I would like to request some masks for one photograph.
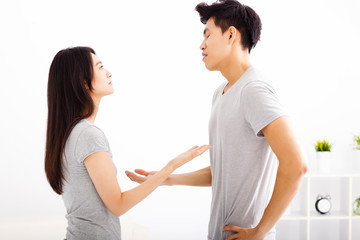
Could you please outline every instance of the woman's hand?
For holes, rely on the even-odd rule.
[[[175,158],[168,163],[171,164],[176,168],[174,169],[176,169],[198,156],[199,156],[206,151],[211,148],[211,145],[204,145],[200,147],[196,146],[183,153],[182,153]]]
[[[200,147],[196,146],[183,153],[182,153],[168,163],[174,165],[175,169],[190,161],[191,160],[200,155],[206,151],[211,148],[211,145],[204,145]],[[125,171],[126,174],[131,180],[140,184],[142,183],[152,176],[158,172],[156,171],[150,171],[150,172],[140,169],[135,169],[135,172]],[[161,184],[163,185],[167,185],[166,180]]]
[[[142,183],[152,176],[157,173],[157,171],[153,171],[149,172],[141,169],[135,169],[135,174],[134,172],[126,171],[125,172],[126,174],[130,179],[131,180],[140,184]],[[164,184],[165,183],[161,184],[164,185]]]

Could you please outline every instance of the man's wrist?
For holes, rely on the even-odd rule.
[[[267,231],[263,229],[262,225],[259,223],[257,227],[255,229],[256,235],[260,237],[261,238],[265,238],[265,237],[267,233]]]
[[[172,184],[173,180],[173,175],[169,175],[169,177],[164,181],[162,185],[166,186],[170,186],[174,184]]]

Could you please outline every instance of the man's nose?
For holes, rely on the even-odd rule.
[[[205,50],[206,47],[205,42],[204,40],[200,46],[200,50],[203,50],[201,51]]]

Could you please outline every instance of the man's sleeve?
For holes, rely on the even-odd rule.
[[[276,93],[271,86],[264,82],[258,81],[254,81],[244,86],[241,97],[241,106],[242,106],[246,121],[248,122],[253,130],[255,135],[259,137],[264,137],[264,136],[261,130],[269,124],[281,116],[286,115]]]

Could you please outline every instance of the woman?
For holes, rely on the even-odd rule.
[[[120,225],[118,216],[123,214],[145,198],[157,187],[176,169],[209,149],[209,144],[201,147],[196,146],[168,162],[164,168],[139,186],[123,193],[116,179],[116,168],[113,163],[109,144],[104,134],[94,123],[102,97],[113,93],[113,89],[110,72],[104,68],[101,61],[95,54],[93,49],[86,47],[75,47],[62,50],[56,54],[50,67],[48,82],[48,116],[45,161],[45,170],[49,183],[55,192],[62,195],[67,212],[68,225],[66,237],[68,240],[75,239],[121,239]]]

